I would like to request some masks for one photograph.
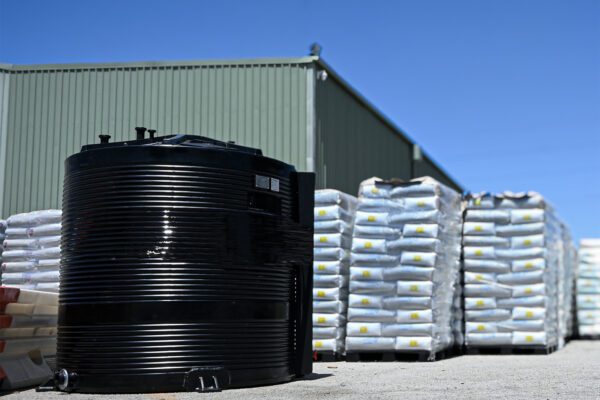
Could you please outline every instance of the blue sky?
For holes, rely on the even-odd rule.
[[[538,190],[553,203],[576,237],[600,236],[600,0],[530,1],[513,0],[433,1],[215,1],[58,1],[0,0],[0,61],[19,64],[44,63],[243,58],[297,56],[307,54],[309,44],[317,40],[323,47],[323,58],[415,140],[464,186],[473,191]]]

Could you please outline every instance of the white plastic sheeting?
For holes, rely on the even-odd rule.
[[[314,229],[313,302],[313,350],[320,351],[331,351],[338,354],[344,354],[344,341],[346,329],[348,296],[349,253],[352,237],[352,231],[353,217],[356,206],[356,197],[334,190],[326,189],[315,191]]]
[[[461,210],[461,198],[458,193],[431,178],[427,177],[413,180],[409,182],[388,181],[372,178],[361,183],[352,244],[350,275],[350,288],[346,351],[384,350],[401,351],[425,350],[434,353],[450,346],[455,342],[454,327],[460,327],[460,318],[455,309],[460,310],[459,298],[456,294],[455,287],[458,282],[460,262]]]
[[[484,194],[468,196],[463,231],[464,284],[466,331],[466,346],[536,345],[547,346],[562,346],[566,337],[572,332],[572,314],[573,278],[575,255],[569,232],[553,210],[539,194],[533,192],[517,194],[507,192],[498,195]]]

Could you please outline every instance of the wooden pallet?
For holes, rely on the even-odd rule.
[[[429,351],[423,350],[387,351],[347,351],[346,358],[346,362],[391,362],[395,361],[406,362],[416,362],[437,361],[453,357],[462,354],[459,348],[448,348],[434,353]]]
[[[550,346],[534,345],[530,346],[524,345],[511,345],[481,346],[466,346],[464,353],[467,355],[547,355],[553,353],[558,349],[557,345]]]
[[[314,351],[313,354],[313,361],[316,362],[336,362],[343,361],[345,357],[342,354],[333,352],[334,351]]]

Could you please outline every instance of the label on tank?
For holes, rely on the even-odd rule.
[[[275,178],[271,178],[271,190],[277,192],[279,192],[279,179]]]
[[[255,187],[268,190],[270,189],[270,178],[265,176],[257,175],[255,177]]]

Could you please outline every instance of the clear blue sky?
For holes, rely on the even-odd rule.
[[[0,61],[16,64],[150,60],[179,60],[297,56],[307,54],[310,42],[321,42],[324,59],[413,138],[465,187],[472,191],[535,190],[549,198],[577,237],[600,236],[600,0],[528,1],[517,0],[429,1],[274,1],[151,1],[58,1],[0,0]]]

